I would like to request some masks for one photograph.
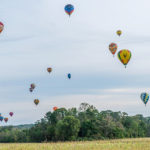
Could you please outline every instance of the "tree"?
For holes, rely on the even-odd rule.
[[[56,136],[58,140],[64,140],[62,141],[71,140],[75,140],[77,137],[80,127],[80,121],[76,118],[73,116],[68,116],[64,117],[64,119],[59,121],[56,126]]]

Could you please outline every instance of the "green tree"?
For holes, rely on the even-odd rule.
[[[64,117],[64,119],[59,121],[56,126],[56,136],[58,140],[64,140],[62,141],[69,140],[75,140],[77,137],[80,127],[80,121],[76,118],[72,116],[68,116]]]

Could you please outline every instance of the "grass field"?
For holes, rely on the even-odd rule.
[[[150,139],[148,138],[144,138],[146,139],[132,139],[118,140],[102,141],[84,142],[75,142],[57,143],[52,143],[34,144],[0,144],[0,150],[150,150]]]

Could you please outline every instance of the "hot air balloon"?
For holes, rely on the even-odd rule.
[[[109,48],[110,52],[114,55],[116,53],[117,49],[117,44],[113,43],[112,42],[109,46]]]
[[[117,30],[117,32],[116,32],[118,36],[121,36],[122,32],[121,30]]]
[[[11,112],[8,114],[12,117],[14,113],[12,112]]]
[[[4,118],[1,116],[0,117],[0,121],[3,121]]]
[[[52,68],[47,68],[48,73],[51,73],[52,72]]]
[[[33,84],[30,85],[31,89],[35,89],[35,84],[31,83]]]
[[[33,92],[33,89],[31,88],[28,89],[30,90],[28,91]]]
[[[37,99],[34,100],[35,105],[38,105],[40,101]]]
[[[56,111],[58,108],[59,107],[53,107],[53,111]]]
[[[4,118],[4,120],[7,124],[8,121],[8,118]]]
[[[66,5],[64,9],[65,9],[65,11],[69,16],[73,13],[74,9],[74,6],[70,4]]]
[[[130,60],[131,56],[131,52],[128,50],[124,49],[118,52],[118,58],[125,66],[126,69],[126,66]]]
[[[2,32],[4,28],[4,25],[1,21],[0,23],[0,34]]]
[[[71,79],[71,74],[69,72],[68,77],[68,79]]]
[[[145,107],[149,99],[149,94],[147,93],[141,93],[141,99],[145,105]]]

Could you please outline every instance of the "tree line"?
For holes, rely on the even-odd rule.
[[[82,103],[79,108],[73,108],[69,109],[63,108],[58,109],[55,111],[46,113],[45,117],[38,121],[30,128],[24,129],[26,128],[15,128],[12,126],[0,127],[0,142],[33,142],[64,141],[87,140],[91,140],[112,139],[129,138],[146,137],[150,137],[150,117],[144,117],[141,115],[130,116],[124,112],[114,112],[110,110],[104,111],[99,112],[94,106],[86,103]]]

